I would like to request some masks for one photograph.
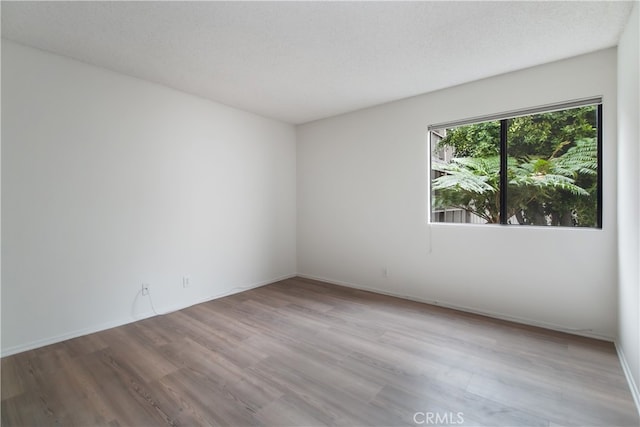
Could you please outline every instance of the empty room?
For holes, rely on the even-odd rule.
[[[179,2],[43,2],[1,1],[1,426],[431,426],[640,426],[640,5],[637,1]]]

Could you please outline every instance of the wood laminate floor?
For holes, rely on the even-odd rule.
[[[59,425],[63,426],[264,425],[402,425],[571,426],[639,426],[639,420],[613,344],[482,317],[428,305],[302,279],[291,279],[156,317],[8,357],[2,358],[2,426]]]

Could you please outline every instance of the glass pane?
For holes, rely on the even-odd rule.
[[[597,176],[598,170],[597,149],[596,106],[583,107],[508,119],[507,146],[508,168],[507,207],[507,223],[514,224],[545,226],[597,227]]]
[[[499,157],[500,121],[492,121],[446,129],[431,130],[431,151],[432,211],[431,222],[468,223],[500,223],[500,194],[499,190],[500,162]]]

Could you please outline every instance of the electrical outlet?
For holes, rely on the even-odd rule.
[[[141,294],[144,296],[148,295],[150,290],[150,285],[145,283],[143,283],[141,289]]]
[[[190,277],[186,276],[183,276],[182,281],[182,287],[185,288],[189,288],[190,286]]]

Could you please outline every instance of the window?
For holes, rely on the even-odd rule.
[[[445,124],[429,126],[431,161],[431,222],[579,227],[601,228],[602,221],[601,168],[601,154],[602,136],[601,127],[602,107],[600,98],[595,98],[500,115]]]

